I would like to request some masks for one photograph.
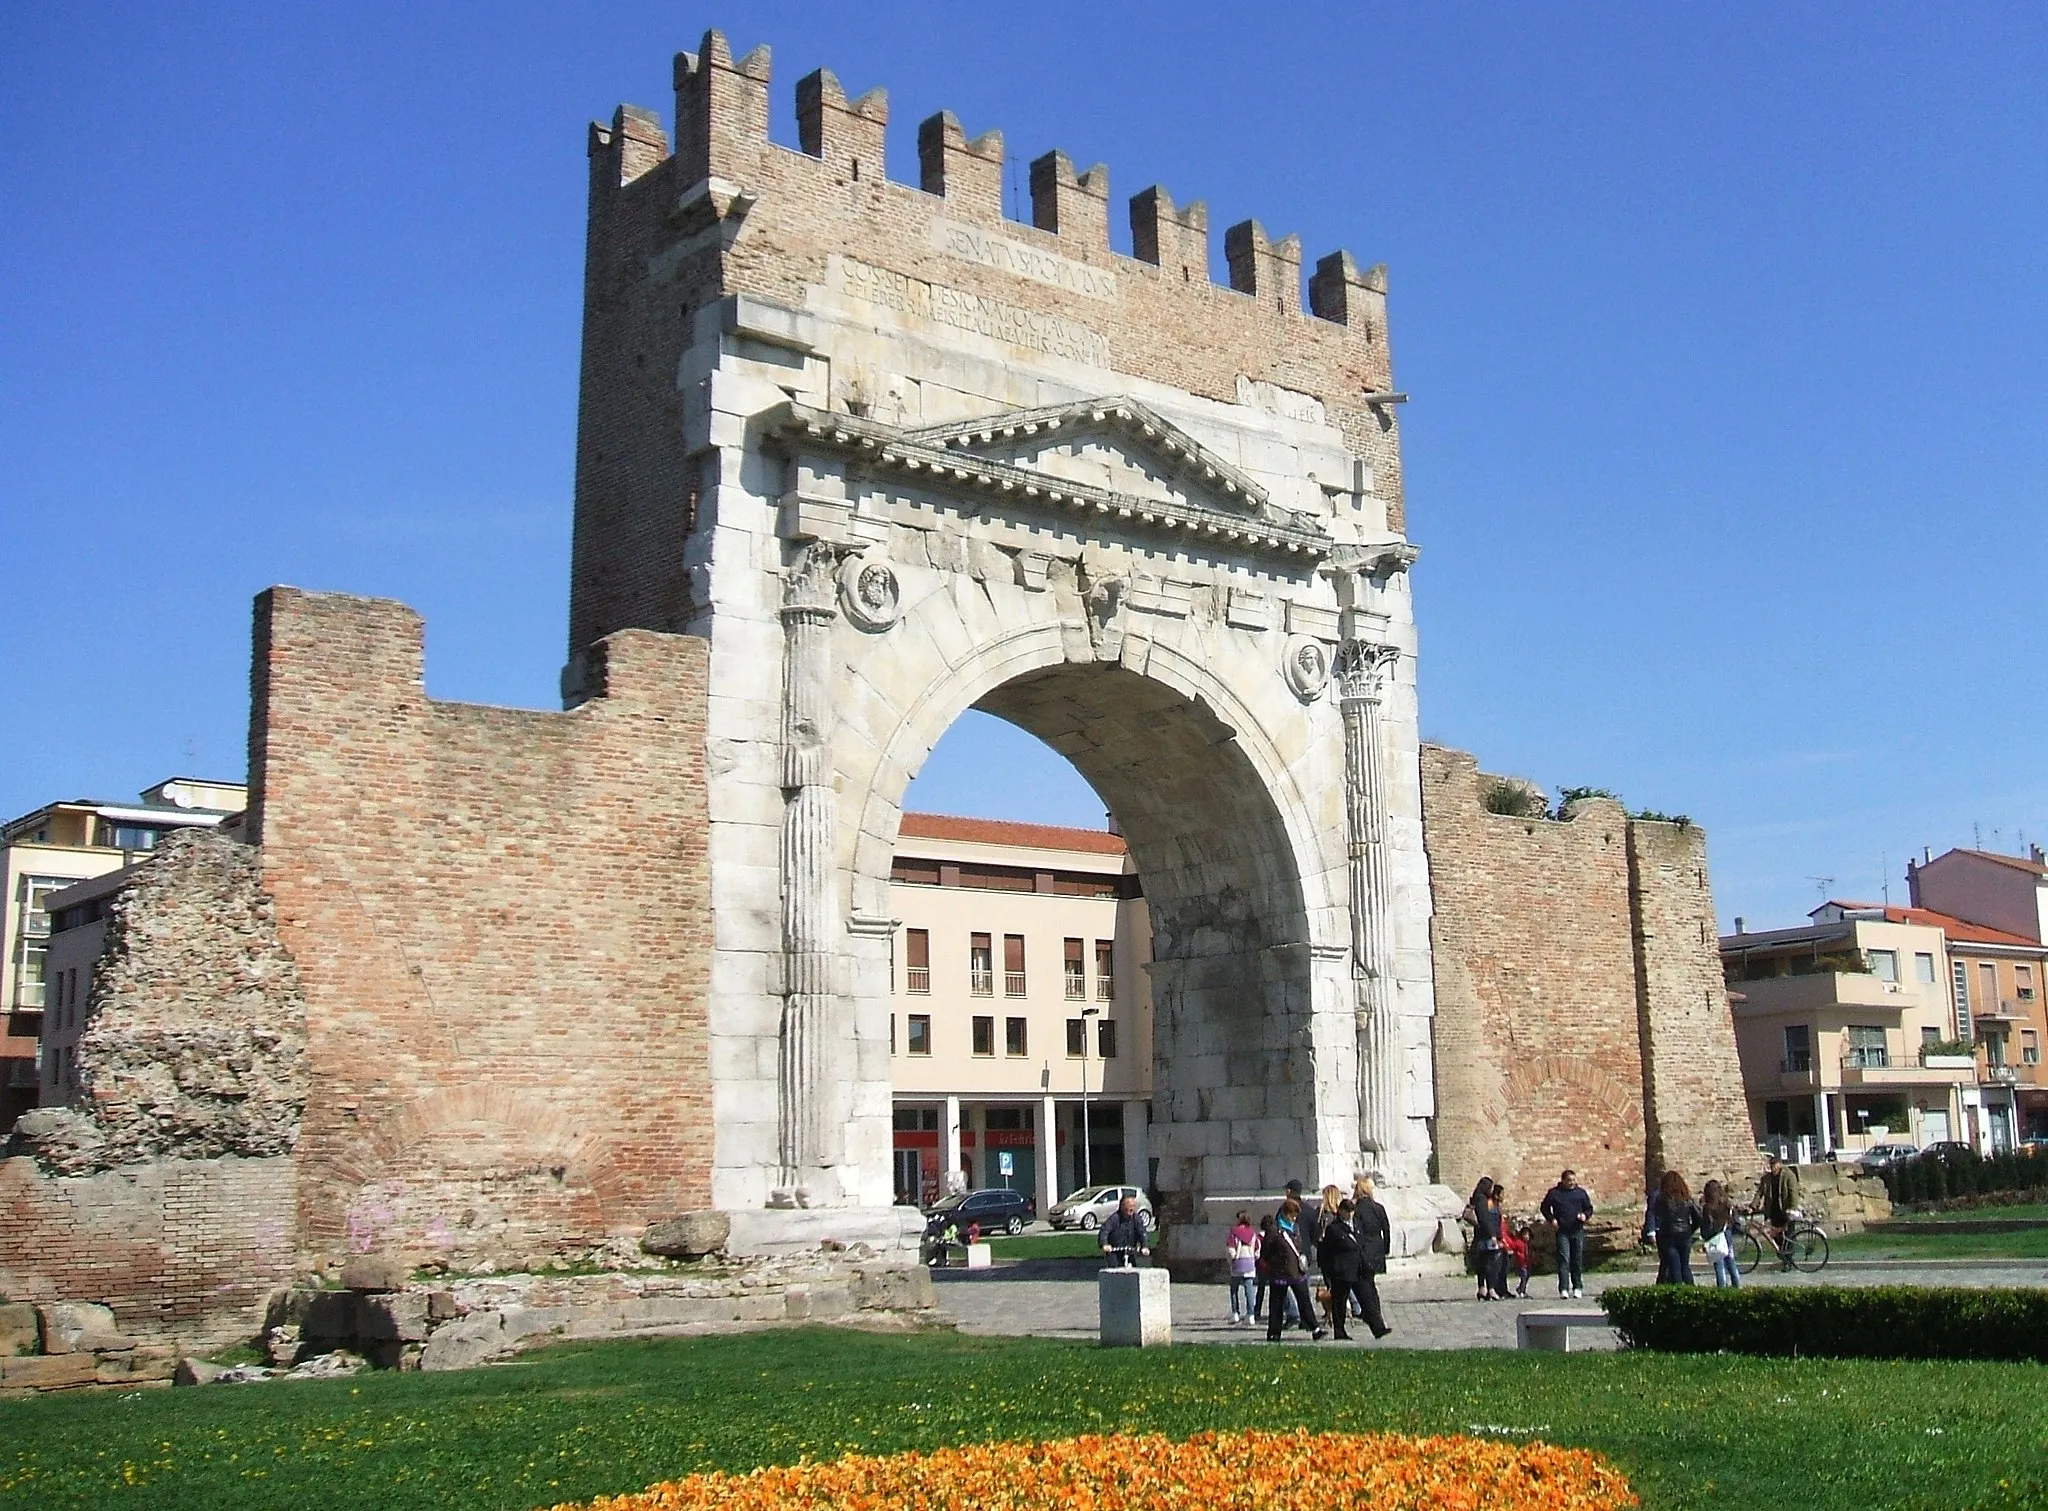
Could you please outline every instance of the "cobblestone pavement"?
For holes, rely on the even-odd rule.
[[[1404,1277],[1382,1281],[1381,1294],[1392,1335],[1374,1344],[1359,1323],[1351,1343],[1324,1342],[1320,1347],[1454,1349],[1516,1347],[1516,1314],[1527,1309],[1566,1307],[1596,1311],[1596,1294],[1611,1285],[1648,1283],[1655,1270],[1589,1275],[1585,1300],[1560,1302],[1552,1276],[1531,1277],[1529,1299],[1484,1303],[1474,1301],[1471,1281],[1463,1277]],[[934,1271],[940,1303],[966,1333],[1094,1339],[1097,1328],[1095,1264],[1084,1260],[1016,1262],[981,1271]],[[1759,1273],[1745,1277],[1745,1284],[1911,1284],[1957,1286],[2037,1286],[2048,1282],[2048,1263],[2030,1261],[1932,1264],[1863,1262],[1834,1264],[1818,1275]],[[1180,1283],[1173,1289],[1174,1337],[1177,1343],[1264,1343],[1264,1327],[1229,1324],[1227,1287],[1220,1283]],[[1290,1330],[1286,1346],[1309,1345],[1308,1335]],[[1615,1347],[1610,1335],[1595,1335],[1591,1347]]]

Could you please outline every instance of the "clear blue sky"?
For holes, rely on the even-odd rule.
[[[852,89],[890,87],[892,174],[914,177],[916,122],[950,107],[972,132],[1000,126],[1019,165],[1051,146],[1111,166],[1116,201],[1152,182],[1209,203],[1213,228],[1244,217],[1391,265],[1396,375],[1415,398],[1404,413],[1425,734],[1546,784],[1597,784],[1708,825],[1721,914],[1782,924],[1831,891],[1869,896],[1921,845],[2046,839],[2041,500],[2048,469],[2048,10],[2032,5],[1328,7],[1320,19],[1241,5],[828,6],[752,3],[723,10],[517,6],[5,7],[0,24],[0,636],[11,683],[0,731],[0,808],[13,815],[59,795],[124,795],[172,771],[243,771],[249,598],[272,581],[401,597],[429,616],[429,687],[439,696],[550,707],[564,646],[587,121],[624,99],[668,108],[669,57],[712,25],[775,47],[775,134],[792,142],[794,80],[825,63]],[[914,792],[919,805],[1092,823],[1093,795],[1022,738],[981,719],[957,727]]]

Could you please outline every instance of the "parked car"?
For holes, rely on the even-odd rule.
[[[1084,1231],[1094,1231],[1116,1211],[1123,1198],[1135,1198],[1139,1217],[1149,1231],[1154,1221],[1151,1200],[1141,1188],[1125,1185],[1104,1185],[1085,1188],[1071,1194],[1056,1205],[1049,1214],[1049,1221],[1055,1229],[1079,1228]]]
[[[926,1237],[936,1236],[949,1223],[956,1224],[962,1233],[971,1225],[978,1225],[983,1234],[999,1232],[1017,1235],[1035,1218],[1035,1200],[1021,1192],[1003,1188],[985,1188],[945,1196],[927,1210]]]
[[[1899,1142],[1886,1142],[1872,1145],[1865,1149],[1859,1157],[1858,1163],[1867,1169],[1880,1169],[1918,1156],[1922,1151],[1912,1144]]]
[[[1938,1158],[1945,1160],[1972,1156],[1976,1153],[1971,1146],[1959,1141],[1945,1140],[1927,1144],[1920,1152],[1922,1157]]]

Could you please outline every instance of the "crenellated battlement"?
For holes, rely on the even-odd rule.
[[[959,220],[1007,228],[1023,225],[1059,238],[1061,254],[1086,262],[1135,261],[1176,273],[1184,284],[1209,283],[1207,210],[1200,200],[1180,209],[1158,184],[1145,187],[1127,201],[1134,256],[1122,259],[1109,245],[1109,172],[1102,163],[1078,173],[1065,151],[1046,152],[1029,164],[1030,222],[1012,221],[1004,215],[1005,140],[999,129],[970,137],[952,111],[940,111],[919,124],[917,191],[945,200],[946,214]],[[771,49],[763,43],[736,59],[724,34],[712,29],[695,53],[679,53],[674,61],[676,187],[717,178],[746,188],[746,169],[769,148]],[[1303,305],[1301,241],[1295,234],[1273,239],[1256,219],[1227,227],[1223,237],[1230,290],[1252,296],[1275,311],[1357,329],[1360,340],[1374,340],[1374,314],[1386,291],[1383,266],[1361,275],[1350,252],[1339,250],[1319,259]],[[888,96],[880,87],[851,100],[833,72],[818,68],[796,84],[799,150],[853,182],[884,183]],[[625,106],[609,132],[598,126],[594,142],[621,152],[619,183],[629,183],[648,170],[660,143],[658,122],[645,110]]]

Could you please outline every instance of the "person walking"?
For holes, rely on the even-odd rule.
[[[1336,1339],[1349,1340],[1347,1325],[1354,1300],[1375,1339],[1390,1331],[1383,1318],[1370,1264],[1384,1269],[1385,1240],[1375,1238],[1373,1256],[1369,1256],[1359,1222],[1359,1209],[1351,1199],[1340,1199],[1338,1210],[1324,1227],[1320,1247],[1321,1268],[1331,1293],[1331,1315]]]
[[[1498,1299],[1493,1277],[1500,1250],[1500,1210],[1492,1202],[1495,1184],[1491,1177],[1481,1176],[1462,1216],[1473,1224],[1470,1259],[1477,1281],[1476,1299],[1483,1301]]]
[[[1675,1170],[1666,1170],[1651,1201],[1651,1220],[1659,1255],[1658,1284],[1694,1284],[1690,1263],[1690,1253],[1694,1237],[1701,1227],[1701,1215],[1683,1175]]]
[[[1790,1253],[1785,1237],[1791,1214],[1799,1205],[1799,1179],[1796,1168],[1783,1163],[1775,1151],[1766,1154],[1765,1170],[1759,1181],[1755,1204],[1760,1208],[1783,1269],[1792,1269]]]
[[[1256,1288],[1252,1316],[1254,1323],[1275,1311],[1279,1311],[1283,1321],[1291,1320],[1294,1309],[1294,1296],[1292,1291],[1275,1282],[1272,1263],[1279,1250],[1279,1213],[1262,1218],[1256,1242],[1254,1273]]]
[[[1240,1325],[1249,1324],[1253,1319],[1256,1305],[1258,1235],[1251,1226],[1247,1212],[1240,1211],[1227,1237],[1226,1247],[1229,1270],[1230,1302],[1230,1323]]]
[[[1544,1196],[1539,1213],[1553,1227],[1556,1242],[1558,1289],[1561,1298],[1584,1297],[1583,1272],[1586,1228],[1594,1209],[1590,1194],[1578,1184],[1573,1169],[1561,1171],[1557,1184]]]
[[[1713,1271],[1716,1288],[1741,1288],[1740,1270],[1735,1258],[1733,1240],[1736,1230],[1736,1218],[1734,1206],[1723,1183],[1718,1180],[1709,1180],[1703,1190],[1699,1206],[1706,1253]]]
[[[1503,1253],[1501,1277],[1504,1288],[1507,1275],[1511,1270],[1515,1277],[1515,1288],[1512,1294],[1518,1299],[1526,1299],[1528,1282],[1531,1272],[1529,1243],[1514,1221],[1508,1217],[1505,1208],[1503,1191],[1497,1187],[1493,1200],[1503,1209],[1502,1242]]]
[[[1283,1205],[1269,1242],[1261,1252],[1266,1261],[1274,1294],[1269,1299],[1267,1341],[1280,1341],[1283,1327],[1283,1303],[1278,1293],[1284,1289],[1293,1296],[1297,1307],[1300,1328],[1311,1332],[1313,1340],[1319,1341],[1326,1336],[1326,1330],[1315,1321],[1313,1300],[1307,1283],[1303,1252],[1298,1235],[1301,1213],[1298,1203],[1291,1199]]]

